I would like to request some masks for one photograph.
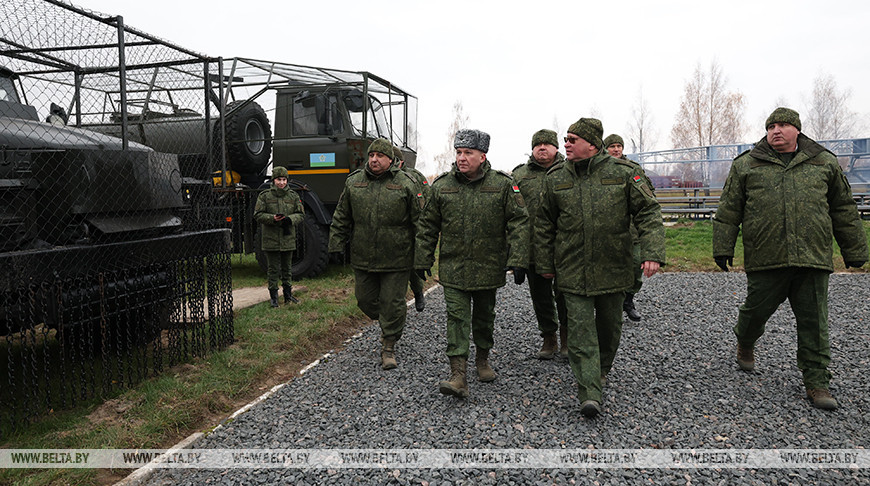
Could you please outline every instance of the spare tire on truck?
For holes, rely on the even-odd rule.
[[[225,148],[230,169],[241,174],[260,174],[266,167],[271,159],[272,141],[271,126],[264,110],[260,105],[252,101],[241,100],[229,103],[226,107],[227,118],[225,123],[226,139]],[[220,134],[218,129],[214,139],[220,141]]]

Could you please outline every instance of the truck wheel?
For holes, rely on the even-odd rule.
[[[320,275],[326,268],[329,260],[328,249],[328,234],[325,227],[319,224],[313,215],[305,214],[302,224],[296,227],[296,251],[294,251],[291,270],[293,279],[311,278]],[[254,250],[257,261],[263,273],[267,274],[267,262],[260,244],[260,235],[256,234],[254,238]]]
[[[296,250],[293,255],[292,274],[294,279],[319,276],[326,269],[328,262],[328,234],[325,227],[319,224],[314,216],[306,213],[302,224],[297,227],[297,239]]]
[[[261,106],[254,102],[250,102],[227,118],[225,126],[227,141],[226,147],[228,160],[232,170],[245,174],[253,174],[260,173],[268,164],[271,156],[272,144],[272,134],[270,124],[265,112]],[[236,101],[227,105],[226,111],[230,112],[245,101]]]

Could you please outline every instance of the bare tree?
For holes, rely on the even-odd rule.
[[[469,118],[464,112],[463,106],[461,101],[457,100],[454,104],[453,109],[453,120],[449,126],[447,132],[447,143],[444,151],[434,157],[437,174],[449,171],[451,166],[455,160],[455,150],[453,146],[455,136],[458,131],[464,128],[468,125]]]
[[[658,133],[654,126],[654,118],[644,97],[642,88],[640,88],[635,103],[632,108],[631,120],[628,125],[627,136],[631,144],[631,153],[636,153],[649,151],[653,149],[657,142]]]
[[[832,75],[820,74],[814,81],[812,98],[805,111],[803,130],[816,139],[820,140],[850,138],[854,135],[857,122],[857,115],[848,108],[851,96],[851,90],[839,90],[836,81]]]
[[[743,120],[745,100],[741,93],[728,91],[727,81],[718,63],[713,61],[708,72],[703,71],[699,62],[690,80],[686,84],[678,113],[671,131],[671,139],[675,148],[681,148],[741,142],[745,130]]]
[[[554,115],[552,123],[552,130],[554,130],[557,134],[557,139],[563,133],[557,116],[555,115]]]

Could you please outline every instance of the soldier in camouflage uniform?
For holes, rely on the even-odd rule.
[[[634,301],[634,296],[641,290],[643,272],[641,268],[642,263],[640,249],[640,242],[637,235],[637,229],[632,225],[631,229],[633,240],[633,246],[632,250],[635,268],[634,271],[634,286],[626,292],[625,299],[623,303],[623,310],[630,320],[637,322],[642,319],[636,308]],[[623,154],[624,144],[622,137],[617,134],[611,134],[606,137],[603,142],[605,149],[610,156],[630,162],[638,167],[642,169],[638,163],[629,159]],[[645,181],[651,189],[654,189],[653,184],[644,173]]]
[[[351,173],[348,177],[333,216],[329,242],[329,252],[340,252],[350,240],[350,261],[355,277],[355,294],[360,309],[371,319],[378,320],[382,331],[381,365],[384,370],[396,368],[395,345],[402,335],[406,317],[405,293],[408,285],[408,274],[412,268],[417,219],[423,206],[423,199],[415,180],[393,163],[393,149],[389,141],[381,138],[372,142],[368,149],[369,162],[366,166]]]
[[[543,341],[542,347],[536,356],[540,359],[553,359],[557,349],[556,332],[559,331],[561,342],[560,354],[567,358],[567,321],[564,297],[560,292],[556,291],[554,296],[553,280],[544,278],[535,272],[533,247],[531,245],[532,230],[540,204],[545,175],[549,169],[564,162],[564,156],[558,152],[559,144],[556,131],[541,129],[532,136],[532,154],[527,162],[519,165],[513,169],[512,175],[524,198],[529,215],[530,241],[529,263],[527,263],[529,288],[534,310]]]
[[[634,282],[631,225],[638,227],[644,274],[650,278],[665,261],[665,240],[660,208],[640,168],[629,162],[602,153],[602,128],[599,119],[583,118],[571,125],[565,138],[566,162],[550,170],[546,176],[541,208],[536,221],[534,241],[536,269],[545,278],[556,278],[556,286],[565,296],[568,318],[568,348],[570,364],[577,383],[582,415],[591,418],[601,412],[602,384],[611,368],[621,335],[623,294]]]
[[[846,267],[862,267],[868,259],[868,246],[850,186],[833,154],[800,132],[801,126],[799,114],[791,109],[779,107],[766,120],[767,135],[750,150],[737,157],[732,164],[713,222],[713,255],[718,266],[725,272],[733,262],[734,246],[742,226],[747,288],[746,301],[741,305],[734,330],[737,340],[737,361],[740,369],[748,371],[755,369],[754,349],[756,341],[763,335],[766,321],[787,298],[796,317],[797,333],[797,361],[809,399],[816,408],[835,409],[839,405],[829,391],[830,374],[827,369],[830,359],[827,298],[829,275],[833,270],[832,255],[832,239],[836,237]]]
[[[466,366],[469,350],[469,331],[473,334],[476,351],[475,365],[481,382],[493,381],[497,377],[487,361],[493,344],[494,309],[497,288],[505,286],[505,266],[513,269],[515,282],[520,285],[525,279],[525,266],[528,261],[528,216],[521,193],[507,174],[491,169],[486,156],[489,145],[489,134],[476,130],[459,130],[455,137],[456,161],[452,170],[436,178],[432,185],[432,195],[420,220],[415,259],[416,271],[422,279],[432,266],[440,233],[439,273],[447,309],[447,351],[451,370],[450,379],[440,382],[439,391],[444,394],[467,397]]]
[[[409,175],[417,182],[424,201],[427,201],[430,196],[430,187],[426,178],[422,173],[415,168],[406,166],[404,160],[404,156],[400,148],[393,146],[395,160],[399,167]],[[415,308],[418,312],[422,312],[425,308],[426,303],[423,291],[424,287],[423,280],[413,270],[409,272],[409,285],[415,298]]]
[[[284,302],[299,302],[292,294],[292,277],[291,273],[292,253],[296,248],[295,226],[302,222],[304,215],[304,207],[299,195],[288,187],[288,173],[285,167],[274,167],[272,174],[272,187],[260,194],[255,205],[254,218],[260,225],[261,248],[266,256],[268,285],[271,307],[278,307],[278,280],[280,279],[283,285]]]

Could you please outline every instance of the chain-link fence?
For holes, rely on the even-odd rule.
[[[224,166],[224,126],[217,114],[222,94],[219,62],[124,26],[123,21],[54,0],[15,0],[0,5],[0,305],[0,438],[24,418],[110,393],[185,360],[233,342],[229,231],[224,218],[232,209],[213,188],[212,173]]]

